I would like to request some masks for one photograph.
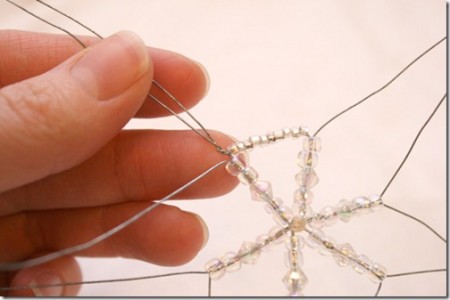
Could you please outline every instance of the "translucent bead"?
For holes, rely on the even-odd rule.
[[[347,222],[354,216],[356,212],[353,210],[353,206],[354,206],[352,202],[345,199],[343,199],[337,204],[336,209],[337,207],[337,215],[341,221],[346,222]]]
[[[259,136],[251,136],[250,138],[249,136],[249,141],[252,145],[257,146],[261,144],[261,137]]]
[[[298,251],[304,247],[304,242],[305,244],[303,237],[302,237],[298,235],[293,235],[295,236],[291,236],[285,240],[285,245],[288,250],[293,250],[291,249]]]
[[[286,267],[290,268],[295,267],[299,267],[303,266],[303,254],[299,251],[287,251],[284,256],[284,260]]]
[[[289,138],[293,136],[292,129],[287,127],[283,128],[282,127],[282,131],[285,137],[288,138]]]
[[[306,126],[301,126],[299,127],[300,133],[301,135],[309,137],[310,136],[309,132],[310,134],[310,129]]]
[[[324,217],[320,214],[314,214],[312,217],[311,221],[310,223],[311,227],[319,229],[323,227],[325,225],[325,221]]]
[[[294,202],[303,202],[307,204],[309,204],[311,203],[313,199],[313,192],[303,187],[302,187],[294,191]]]
[[[318,156],[316,152],[306,151],[300,151],[297,158],[297,165],[302,168],[305,167],[315,167],[317,164],[318,160]]]
[[[304,230],[306,225],[306,220],[303,218],[298,216],[294,216],[291,221],[289,225],[290,230],[291,230],[295,232],[300,232]]]
[[[284,239],[283,227],[279,226],[275,226],[269,231],[269,235],[273,241],[274,244],[279,244],[283,243]]]
[[[306,276],[302,271],[300,268],[298,268],[293,270],[289,270],[285,276],[283,278],[283,282],[290,293],[296,293],[301,291],[304,287],[307,284],[308,280]]]
[[[248,185],[256,182],[258,178],[258,174],[256,171],[256,170],[249,166],[248,166],[238,174],[237,177],[242,184]]]
[[[319,137],[309,137],[311,138],[306,138],[304,139],[303,148],[305,151],[309,151],[318,152],[321,150],[321,141]]]
[[[258,181],[250,185],[251,198],[256,201],[269,201],[271,200],[273,196],[272,194],[272,190],[270,182],[264,181]]]
[[[279,198],[275,198],[275,199],[270,200],[266,206],[265,205],[265,210],[268,214],[272,214],[276,211],[277,211],[279,207],[283,205],[283,201]]]
[[[301,136],[302,134],[301,129],[297,127],[295,127],[291,129],[292,133],[292,136],[295,138],[297,138]]]
[[[240,261],[234,252],[227,252],[222,258],[221,256],[221,260],[225,266],[226,271],[230,272],[234,272],[239,270],[241,267],[241,263]]]
[[[233,176],[237,176],[247,167],[246,163],[245,158],[239,155],[237,156],[233,155],[230,160],[226,165],[226,170]]]
[[[350,244],[346,243],[346,244],[337,245],[335,250],[333,254],[333,257],[338,265],[342,267],[344,266],[351,265],[354,263],[354,258],[355,260],[357,255]]]
[[[276,130],[278,131],[274,131],[273,134],[276,140],[284,139],[285,137],[284,132],[281,130]]]
[[[225,273],[225,267],[224,263],[220,260],[216,258],[215,258],[206,263],[205,268],[208,273],[210,278],[216,280],[222,277]]]
[[[297,182],[300,187],[304,187],[307,189],[309,189],[315,186],[319,181],[319,180],[313,168],[306,167],[306,168],[301,169],[299,173],[295,176],[295,178]]]
[[[293,214],[290,208],[284,205],[280,205],[276,211],[274,211],[273,216],[274,219],[278,224],[283,225],[284,225],[288,224],[291,220],[293,216]]]
[[[311,217],[313,213],[311,208],[309,205],[303,204],[294,203],[292,210],[294,214],[295,215],[305,219],[306,220]]]
[[[323,232],[319,229],[314,229],[307,237],[305,241],[308,246],[314,249],[319,247],[322,243],[321,241],[325,238],[325,236]]]
[[[271,251],[272,247],[271,243],[273,242],[271,237],[268,235],[264,234],[262,235],[261,235],[256,238],[256,242],[261,246],[261,250],[265,252]]]
[[[241,247],[238,253],[238,257],[240,257],[242,262],[248,264],[256,264],[261,252],[261,248],[260,247],[257,243],[251,242],[244,242]]]
[[[357,273],[362,274],[366,273],[370,268],[370,267],[372,264],[372,262],[367,256],[363,255],[359,255],[356,259],[356,263],[353,264],[353,268]]]
[[[334,239],[330,237],[324,237],[322,240],[322,242],[319,247],[319,253],[322,255],[326,256],[331,255],[334,251],[336,247],[336,243]]]
[[[370,204],[370,208],[372,211],[376,211],[380,210],[383,206],[383,202],[380,196],[376,194],[373,194],[368,197]]]
[[[376,283],[378,283],[382,281],[386,278],[387,270],[384,266],[378,263],[374,263],[371,267],[367,275],[369,279]]]
[[[367,213],[370,212],[370,202],[368,198],[363,196],[361,196],[354,198],[352,201],[358,215],[362,215]]]
[[[328,226],[335,224],[338,218],[337,214],[334,207],[329,206],[325,206],[320,212],[321,215],[323,216],[325,225]]]

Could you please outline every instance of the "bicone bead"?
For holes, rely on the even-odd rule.
[[[238,271],[241,267],[241,263],[240,261],[234,252],[227,252],[223,257],[222,255],[221,260],[225,266],[226,271],[229,272],[233,272]]]
[[[321,215],[323,216],[324,222],[326,226],[330,226],[336,223],[338,217],[334,207],[329,206],[325,206],[320,212]]]
[[[319,137],[308,137],[310,138],[305,138],[303,144],[303,148],[305,151],[309,151],[318,152],[321,150],[321,141]]]
[[[353,209],[354,206],[352,202],[345,199],[341,199],[343,200],[340,200],[336,207],[337,209],[337,215],[341,221],[346,222],[347,222],[354,216],[356,212]]]
[[[269,214],[271,214],[275,213],[278,209],[279,207],[283,205],[283,201],[279,198],[275,198],[275,199],[270,200],[265,207],[265,211]]]
[[[272,190],[270,182],[264,181],[258,181],[250,185],[251,198],[256,201],[270,201],[272,198]]]
[[[216,258],[215,258],[206,263],[205,268],[208,273],[209,277],[216,280],[222,277],[225,273],[225,267],[224,263],[220,260]]]
[[[302,168],[305,167],[315,167],[317,164],[318,160],[318,156],[316,152],[306,151],[300,151],[297,158],[297,165]]]
[[[286,252],[285,251],[284,260],[286,267],[290,268],[295,267],[299,267],[303,266],[303,255],[300,251],[294,250],[295,251],[290,250]]]
[[[230,160],[226,165],[226,170],[233,176],[238,176],[247,166],[246,162],[244,157],[240,155],[233,155]]]
[[[359,255],[356,259],[356,264],[355,262],[352,266],[354,270],[358,273],[363,274],[367,272],[372,264],[372,262],[367,256],[363,255]]]
[[[327,256],[333,253],[336,247],[336,243],[333,238],[325,236],[322,240],[322,242],[319,247],[319,253],[322,255]]]
[[[313,192],[309,190],[304,187],[300,187],[299,189],[295,190],[294,195],[294,202],[303,202],[307,204],[309,204],[312,202],[313,198]]]
[[[287,273],[283,278],[283,282],[290,293],[296,293],[301,291],[304,287],[307,284],[308,280],[306,276],[299,267],[295,269],[291,270],[290,269]]]
[[[380,210],[383,206],[383,201],[380,196],[376,194],[373,194],[368,197],[370,203],[370,207],[372,211],[376,211]]]
[[[295,176],[295,178],[297,182],[300,187],[304,187],[307,189],[309,189],[315,186],[319,181],[319,179],[315,172],[313,168],[307,167],[306,168],[302,168],[299,173]]]
[[[354,260],[356,259],[357,255],[350,244],[346,243],[347,244],[336,245],[336,249],[333,253],[333,257],[338,265],[342,267],[345,266],[354,264]]]
[[[276,211],[274,211],[273,216],[274,219],[278,224],[283,225],[284,225],[288,224],[291,220],[293,216],[293,214],[290,208],[284,205],[280,205]]]
[[[283,227],[279,226],[274,226],[276,227],[271,228],[269,232],[269,235],[273,241],[274,244],[279,244],[283,243],[284,239],[284,236]]]
[[[238,255],[243,263],[250,264],[256,264],[261,252],[261,247],[257,243],[251,242],[247,242],[247,241],[242,244],[242,245],[238,253]]]
[[[318,246],[322,245],[322,240],[325,239],[325,236],[323,232],[319,229],[315,229],[311,231],[311,232],[307,237],[305,241],[308,246],[314,249],[320,247]]]
[[[237,177],[242,184],[248,185],[254,183],[258,180],[258,174],[255,169],[249,166],[248,166],[238,174]]]
[[[266,234],[262,234],[256,238],[256,242],[261,246],[261,250],[265,252],[267,252],[271,250],[272,242],[274,242],[270,236]]]
[[[359,196],[355,198],[352,201],[353,204],[357,214],[360,215],[366,214],[366,213],[370,212],[370,202],[368,198],[363,196]]]
[[[378,283],[382,281],[386,278],[387,273],[387,269],[382,265],[378,263],[374,263],[370,268],[369,272],[367,272],[367,277],[368,275],[369,279],[376,283]]]

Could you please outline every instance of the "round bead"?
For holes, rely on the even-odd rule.
[[[346,244],[337,245],[335,250],[333,254],[333,257],[338,265],[342,267],[345,266],[354,264],[354,260],[355,260],[357,256],[355,252],[350,244],[346,243]]]
[[[352,200],[352,202],[356,211],[356,214],[361,215],[368,214],[366,213],[370,212],[370,202],[368,198],[363,196],[358,196]]]
[[[367,277],[368,275],[369,279],[376,283],[378,283],[382,281],[386,278],[387,273],[387,269],[382,265],[378,263],[374,263],[371,267],[369,271],[368,273],[367,271]]]
[[[288,138],[289,138],[293,136],[292,129],[287,127],[283,128],[282,127],[282,131],[285,137]]]
[[[323,216],[325,225],[328,226],[330,226],[336,223],[338,217],[334,207],[329,206],[325,206],[321,211],[320,214]]]
[[[221,259],[221,260],[225,266],[226,271],[230,272],[234,272],[239,270],[241,267],[241,263],[239,259],[237,258],[235,253],[233,252],[227,252]]]
[[[259,136],[250,136],[252,137],[248,137],[250,138],[248,139],[251,144],[255,146],[257,146],[261,144],[261,137]]]
[[[319,253],[322,255],[327,256],[333,253],[336,247],[336,243],[334,239],[330,237],[324,237],[322,240],[322,242],[319,247]]]
[[[319,229],[315,229],[311,231],[311,232],[307,237],[305,241],[308,246],[314,249],[319,247],[322,243],[322,241],[325,237],[324,233]]]
[[[300,232],[304,230],[306,225],[306,220],[303,218],[296,215],[292,218],[292,219],[289,225],[290,229],[291,230],[295,232]]]
[[[238,174],[237,177],[242,184],[248,185],[254,183],[258,180],[258,174],[256,171],[256,170],[249,166],[248,166]]]
[[[312,217],[311,221],[310,223],[311,227],[320,229],[321,228],[324,226],[325,226],[325,221],[324,217],[320,214],[314,214]]]
[[[252,242],[247,242],[247,241],[242,244],[242,245],[238,253],[238,257],[240,258],[241,262],[248,264],[256,264],[261,252],[261,250],[260,246],[256,243]]]
[[[210,278],[216,280],[222,277],[225,273],[225,267],[224,263],[220,260],[216,258],[215,258],[206,263],[205,268]]]
[[[363,274],[367,272],[372,264],[372,262],[367,256],[363,255],[359,255],[356,259],[356,261],[352,266],[355,271],[360,274]]]
[[[303,149],[306,151],[319,152],[321,149],[321,141],[319,137],[308,137],[310,138],[305,138],[303,144]]]
[[[299,235],[293,235],[295,236],[291,236],[285,240],[285,245],[288,250],[294,250],[298,251],[304,247],[304,242],[305,244],[303,237]]]
[[[276,211],[274,211],[273,215],[274,219],[277,223],[281,225],[285,225],[289,223],[291,220],[293,216],[293,214],[290,208],[284,205],[280,205]]]
[[[256,238],[256,242],[261,246],[262,251],[267,252],[271,250],[272,248],[272,247],[271,243],[273,242],[270,236],[266,234],[262,234],[264,235],[261,235]]]
[[[305,204],[294,203],[293,207],[293,212],[295,215],[305,219],[306,220],[311,217],[313,213],[311,208],[309,205]]]
[[[370,204],[370,208],[372,211],[376,211],[380,210],[383,206],[383,202],[380,196],[376,194],[373,194],[368,197]]]
[[[307,189],[309,189],[315,186],[319,181],[319,179],[315,172],[313,168],[307,167],[306,168],[302,168],[299,173],[295,176],[295,178],[297,182],[300,187],[304,187]]]
[[[297,165],[302,168],[305,167],[315,167],[317,164],[318,160],[318,156],[316,152],[306,151],[300,151],[297,158]]]
[[[336,209],[337,207],[337,215],[341,221],[346,222],[348,222],[355,214],[356,213],[354,209],[352,208],[354,207],[353,203],[345,199],[343,199],[337,204]]]
[[[226,170],[233,176],[237,176],[247,167],[245,159],[242,156],[238,155],[233,155],[230,160],[226,165]]]
[[[304,286],[307,284],[308,280],[306,276],[300,269],[301,268],[295,268],[297,269],[289,270],[287,273],[283,278],[283,282],[290,293],[297,293],[303,290]]]
[[[303,202],[307,204],[309,204],[312,202],[313,198],[313,192],[303,187],[298,188],[300,189],[295,190],[294,195],[294,202]]]

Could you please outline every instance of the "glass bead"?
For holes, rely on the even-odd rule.
[[[305,241],[308,246],[314,249],[319,247],[322,244],[321,240],[325,238],[325,236],[323,232],[319,229],[313,229],[310,234],[309,233]]]
[[[226,170],[233,176],[237,176],[247,167],[246,162],[240,155],[238,156],[233,155],[230,160],[226,165]]]
[[[367,272],[372,264],[371,260],[366,256],[364,255],[360,255],[356,258],[356,262],[352,266],[355,271],[360,274],[363,274]]]
[[[369,271],[367,274],[368,278],[374,282],[374,283],[378,283],[382,281],[386,278],[387,270],[384,266],[378,263],[374,263],[371,267]]]
[[[286,267],[291,268],[299,267],[303,266],[303,254],[299,251],[286,251],[284,255],[284,260]]]
[[[301,128],[295,127],[291,129],[292,133],[292,136],[295,138],[297,138],[301,136],[302,134],[301,130],[299,129]]]
[[[370,202],[368,198],[363,196],[360,196],[353,199],[352,202],[356,211],[356,214],[359,215],[363,215],[369,212],[370,212]]]
[[[311,227],[319,229],[323,227],[325,224],[325,220],[323,216],[319,214],[314,214],[310,222]]]
[[[302,169],[301,169],[299,173],[295,176],[295,178],[297,182],[300,187],[304,187],[307,189],[309,189],[315,186],[319,181],[319,179],[315,172],[313,168],[307,167]]]
[[[220,260],[216,258],[215,258],[206,263],[205,268],[208,273],[210,278],[216,280],[222,277],[225,273],[225,267],[224,263]]]
[[[336,247],[336,243],[334,239],[330,237],[325,237],[322,239],[322,243],[320,243],[318,250],[321,255],[326,256],[331,255]]]
[[[279,198],[275,198],[275,199],[270,200],[266,206],[265,205],[265,210],[268,214],[272,214],[275,213],[276,209],[277,211],[279,207],[283,205],[283,201]]]
[[[304,247],[304,240],[302,236],[298,235],[294,235],[287,238],[286,237],[285,244],[286,248],[289,250],[293,249],[297,251],[298,251]]]
[[[323,216],[325,225],[328,226],[335,224],[338,218],[337,214],[334,207],[329,206],[325,206],[320,212],[321,215]]]
[[[353,205],[354,206],[352,202],[345,199],[341,199],[343,200],[340,200],[336,207],[337,209],[337,215],[340,220],[344,222],[348,222],[355,214],[356,213],[353,209]]]
[[[261,252],[261,250],[260,246],[256,243],[252,242],[247,242],[247,241],[242,244],[242,245],[238,253],[238,256],[243,263],[250,264],[256,264]]]
[[[303,149],[306,151],[319,152],[321,149],[321,141],[319,137],[308,137],[310,138],[305,138],[303,144]]]
[[[305,167],[315,167],[317,164],[318,160],[318,156],[316,152],[306,151],[300,151],[297,158],[297,165],[302,168]]]
[[[275,226],[269,231],[269,235],[273,241],[274,244],[279,244],[283,243],[284,239],[283,227],[279,226]]]
[[[289,225],[290,229],[291,230],[295,232],[300,232],[304,230],[306,225],[306,220],[303,218],[296,215],[296,216],[293,217]]]
[[[312,209],[309,205],[303,204],[294,203],[292,209],[293,213],[297,216],[305,219],[306,220],[311,217],[312,217],[313,214]]]
[[[239,270],[241,267],[241,263],[240,261],[234,252],[227,252],[222,258],[221,256],[221,260],[225,266],[226,271],[230,272],[234,272]]]
[[[273,136],[274,136],[276,140],[284,139],[285,137],[284,132],[282,130],[278,130],[273,132]]]
[[[273,196],[272,194],[272,190],[270,182],[264,181],[258,181],[250,185],[251,198],[256,201],[269,201],[271,200]]]
[[[354,264],[354,260],[357,256],[355,252],[350,244],[346,243],[347,244],[336,245],[336,249],[333,253],[333,257],[338,265],[342,267],[345,266]]]
[[[257,146],[261,144],[261,137],[259,136],[250,136],[248,140],[249,140],[249,141],[252,145]]]
[[[242,184],[247,185],[254,183],[258,180],[258,174],[255,169],[249,166],[248,166],[238,174],[237,177]]]
[[[303,187],[298,188],[300,189],[295,190],[294,195],[294,202],[303,202],[307,204],[309,204],[312,202],[313,198],[313,192]]]
[[[292,137],[293,135],[292,129],[287,127],[283,128],[282,127],[282,131],[285,137],[288,138]]]
[[[261,235],[256,238],[256,242],[261,246],[261,250],[265,252],[267,252],[271,250],[272,248],[272,242],[273,242],[270,236],[266,234],[262,234],[264,235]]]
[[[290,269],[287,273],[283,278],[283,282],[290,293],[298,292],[302,290],[303,290],[304,286],[307,284],[308,280],[306,276],[299,267],[295,269],[291,270]]]
[[[304,136],[310,137],[310,129],[306,126],[300,126],[298,129],[300,130],[300,134]]]
[[[280,205],[276,211],[274,211],[273,216],[274,219],[278,224],[283,225],[289,224],[293,216],[293,214],[290,208],[284,205]]]
[[[376,194],[373,194],[368,197],[370,204],[370,208],[372,211],[376,211],[380,210],[383,206],[383,202],[380,196]]]

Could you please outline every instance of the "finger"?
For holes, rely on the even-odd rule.
[[[2,30],[0,34],[0,87],[24,80],[46,72],[81,50],[82,46],[70,36],[7,30]],[[149,48],[149,52],[152,58],[154,67],[154,79],[161,84],[188,108],[194,106],[207,92],[209,81],[207,73],[201,65],[179,54],[165,50],[154,48]],[[171,115],[166,110],[148,98],[137,113],[137,117],[153,117]],[[150,92],[160,99],[175,111],[180,112],[180,108],[173,103],[157,86],[152,86]],[[87,45],[98,42],[98,38],[80,36],[81,41]]]
[[[33,267],[20,270],[13,275],[10,285],[11,289],[8,296],[19,297],[28,297],[32,296],[49,297],[72,296],[76,295],[80,289],[80,285],[69,285],[65,286],[60,284],[67,282],[79,282],[82,280],[81,269],[77,262],[73,257],[65,256],[47,263]],[[32,287],[27,289],[20,288],[27,286]],[[42,255],[46,253],[41,253],[38,255]]]
[[[5,215],[27,210],[96,206],[136,200],[160,199],[190,181],[215,164],[226,159],[224,155],[218,153],[215,148],[191,131],[123,131],[89,160],[70,170],[43,179],[25,186],[0,194],[0,215]],[[174,197],[183,199],[190,198],[208,198],[224,194],[236,186],[237,180],[228,174],[223,166]],[[233,141],[227,136],[217,132],[210,132],[219,144],[225,146]]]
[[[61,171],[76,165],[90,157],[116,135],[141,106],[151,83],[152,73],[152,65],[146,49],[141,40],[135,34],[121,32],[77,54],[50,71],[41,75],[0,89],[0,139],[2,143],[0,150],[0,191],[16,187]]]
[[[47,251],[51,252],[86,242],[116,226],[151,204],[139,202],[137,203],[125,203],[102,207],[78,209],[31,212],[26,212],[6,217],[0,220],[0,235],[2,243],[13,246],[15,251],[7,251],[0,253],[0,261],[10,262],[22,260],[36,253]],[[160,205],[137,221],[109,238],[90,248],[75,255],[110,257],[118,256],[138,259],[161,265],[170,266],[180,265],[189,261],[197,254],[207,241],[208,237],[208,231],[202,220],[195,214],[185,212],[174,206]],[[12,224],[15,229],[13,233],[10,229]]]

